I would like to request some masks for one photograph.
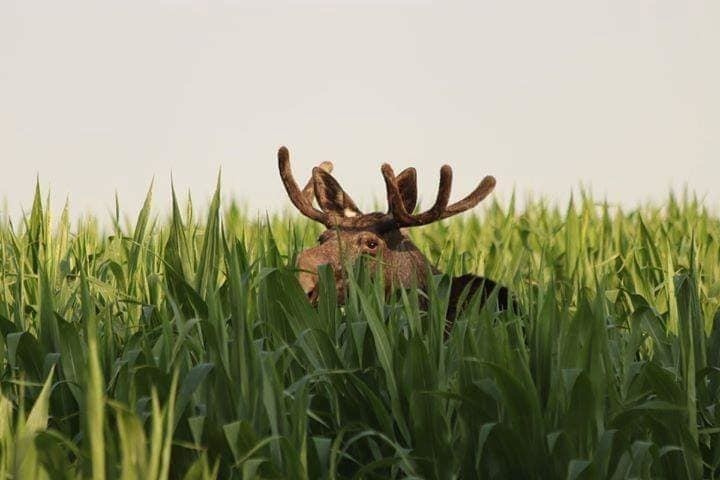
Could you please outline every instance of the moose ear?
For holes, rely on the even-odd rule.
[[[417,176],[415,168],[410,167],[404,170],[399,174],[397,175],[396,180],[406,212],[411,213],[414,211],[417,203]]]
[[[362,215],[362,213],[347,193],[342,188],[330,173],[320,168],[313,168],[312,176],[314,185],[315,195],[321,209],[326,212],[335,214],[344,217],[353,217]]]

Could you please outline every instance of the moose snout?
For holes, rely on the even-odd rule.
[[[325,266],[330,268],[333,273],[336,294],[338,304],[343,304],[345,300],[346,283],[343,275],[343,271],[331,263],[325,263],[316,266],[313,270],[307,269],[302,269],[298,276],[300,284],[308,299],[312,305],[317,305],[320,293],[319,277],[317,269]]]
[[[315,303],[317,301],[318,293],[318,280],[319,278],[316,269],[310,270],[301,268],[300,266],[301,270],[298,276],[299,283],[311,302],[311,303]]]
[[[316,303],[319,295],[319,279],[318,270],[321,266],[329,264],[323,256],[315,249],[310,249],[300,253],[297,261],[297,265],[299,272],[298,279],[301,286],[311,303]]]
[[[300,284],[311,303],[316,304],[320,293],[320,286],[319,269],[324,268],[328,268],[334,278],[335,287],[338,303],[344,303],[346,285],[344,276],[345,272],[340,260],[338,244],[333,241],[328,241],[318,246],[302,251],[297,258],[298,278]]]

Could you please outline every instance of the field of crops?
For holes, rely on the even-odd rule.
[[[353,273],[346,306],[338,307],[331,277],[324,272],[319,306],[312,309],[295,278],[292,266],[299,249],[314,243],[320,228],[300,217],[280,216],[255,221],[230,204],[221,205],[219,191],[203,213],[182,199],[161,199],[158,205],[172,204],[171,216],[152,217],[149,196],[138,218],[126,223],[119,208],[113,227],[103,230],[92,219],[70,225],[68,212],[48,207],[38,190],[31,211],[21,222],[0,224],[0,477],[21,479],[314,478],[717,478],[720,473],[720,220],[691,197],[669,198],[663,204],[626,212],[582,195],[560,209],[538,201],[519,209],[489,201],[473,215],[413,230],[412,237],[433,263],[451,274],[477,272],[510,286],[522,308],[518,313],[470,310],[460,317],[447,340],[443,336],[448,277],[434,277],[429,312],[420,311],[416,291],[385,298],[382,287],[359,268]]]

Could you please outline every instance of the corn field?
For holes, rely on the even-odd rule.
[[[219,186],[208,207],[201,212],[173,193],[169,215],[152,215],[150,192],[137,218],[126,222],[118,204],[109,228],[88,217],[73,223],[67,208],[54,212],[38,187],[31,211],[16,223],[4,218],[0,233],[0,477],[20,479],[126,479],[545,478],[649,478],[720,478],[720,219],[690,194],[671,196],[661,205],[648,205],[625,211],[582,193],[563,208],[538,200],[521,207],[490,202],[476,214],[410,231],[417,246],[446,274],[479,273],[509,286],[520,308],[516,311],[469,308],[459,318],[447,339],[443,336],[450,278],[442,274],[432,278],[427,311],[418,291],[404,290],[387,297],[383,286],[360,266],[350,273],[346,304],[338,306],[332,273],[322,269],[319,305],[313,309],[295,278],[294,262],[299,250],[315,243],[321,227],[291,214],[249,219],[233,202],[222,202]]]

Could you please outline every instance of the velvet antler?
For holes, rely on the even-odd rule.
[[[302,194],[306,201],[312,205],[315,197],[315,193],[314,180],[312,174],[306,185],[302,190]],[[332,162],[327,161],[321,163],[317,168],[326,172],[331,173],[334,167]]]
[[[314,168],[311,179],[301,191],[295,180],[291,170],[288,149],[283,146],[278,151],[278,165],[282,181],[293,205],[303,214],[309,218],[323,224],[329,228],[353,228],[357,226],[358,218],[362,214],[349,196],[344,191],[330,173],[333,163],[325,162]],[[317,209],[313,204],[313,195],[316,199],[322,209]]]
[[[372,227],[378,231],[384,231],[388,229],[426,225],[444,219],[471,209],[491,193],[496,183],[495,178],[487,175],[472,192],[460,201],[448,205],[451,191],[452,179],[452,169],[447,165],[441,167],[438,193],[435,202],[431,208],[418,214],[413,214],[417,198],[416,173],[415,168],[408,168],[396,176],[391,166],[383,163],[381,170],[385,181],[389,208],[387,214],[378,213],[363,215],[352,200],[330,173],[333,167],[332,163],[324,162],[313,169],[312,177],[306,186],[301,191],[291,172],[288,149],[282,146],[278,152],[278,163],[282,181],[292,202],[299,211],[309,218],[319,222],[330,228],[342,228],[351,229]],[[313,206],[313,197],[317,200],[320,209]]]
[[[445,164],[441,169],[438,193],[434,205],[427,211],[414,215],[406,210],[396,177],[390,165],[384,163],[381,169],[385,181],[389,207],[388,213],[392,215],[398,227],[409,227],[425,225],[438,221],[463,212],[472,208],[485,198],[494,189],[496,182],[493,176],[485,176],[476,189],[460,201],[448,206],[452,181],[452,168]]]

